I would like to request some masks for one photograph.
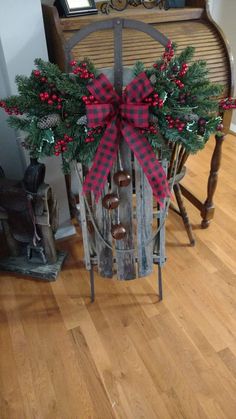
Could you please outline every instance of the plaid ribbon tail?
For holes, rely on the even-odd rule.
[[[103,136],[100,142],[91,168],[86,176],[83,186],[83,193],[93,192],[95,197],[95,202],[98,202],[104,187],[107,182],[107,178],[109,173],[110,172],[118,150],[118,141],[119,137],[118,129],[116,125],[116,118],[113,118],[108,124]]]
[[[140,134],[138,130],[131,125],[123,122],[121,130],[124,137],[130,148],[134,153],[135,156],[143,170],[152,188],[154,196],[161,207],[165,206],[164,205],[164,201],[170,194],[169,186],[164,169],[158,161],[154,152],[146,137]]]

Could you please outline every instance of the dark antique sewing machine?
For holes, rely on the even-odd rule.
[[[0,222],[2,227],[4,239],[10,257],[0,261],[0,269],[17,272],[47,279],[54,279],[58,269],[55,270],[55,266],[61,266],[61,259],[56,251],[54,235],[57,229],[58,211],[57,203],[49,185],[44,183],[45,170],[45,166],[35,160],[31,160],[31,163],[26,170],[22,181],[10,180],[6,178],[2,169],[0,169]]]

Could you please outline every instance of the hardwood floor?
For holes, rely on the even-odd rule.
[[[196,246],[192,248],[188,246],[187,236],[177,215],[171,212],[167,221],[167,252],[168,260],[164,269],[164,301],[159,303],[156,296],[156,273],[145,279],[123,283],[96,277],[96,301],[92,305],[89,300],[89,279],[81,261],[81,236],[60,243],[60,247],[69,251],[69,255],[58,280],[51,284],[22,279],[13,275],[1,274],[0,279],[0,419],[113,419],[155,419],[219,419],[236,419],[236,214],[236,173],[235,168],[236,138],[230,135],[225,142],[220,181],[215,200],[217,208],[214,220],[208,230],[200,230],[200,217],[198,211],[186,202],[196,239]],[[184,182],[204,198],[210,153],[204,151],[188,160],[189,172]],[[213,141],[208,144],[208,148],[212,147]]]

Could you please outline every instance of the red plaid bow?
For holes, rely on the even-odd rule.
[[[87,111],[88,127],[93,128],[106,125],[106,129],[100,142],[91,168],[85,179],[83,187],[84,192],[93,191],[97,202],[105,185],[107,178],[117,154],[120,137],[122,135],[139,162],[153,190],[153,193],[160,205],[163,205],[163,201],[169,194],[169,188],[165,173],[162,167],[158,161],[152,148],[145,136],[141,134],[139,129],[148,128],[149,124],[149,105],[141,101],[151,94],[153,89],[149,80],[144,72],[134,79],[126,88],[122,98],[120,98],[107,78],[104,74],[100,74],[88,87],[89,92],[93,95],[98,103],[87,105]]]

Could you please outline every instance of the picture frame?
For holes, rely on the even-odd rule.
[[[69,17],[92,14],[98,13],[98,11],[95,4],[95,0],[59,0],[58,3],[60,3],[61,9],[63,10],[65,17]]]

